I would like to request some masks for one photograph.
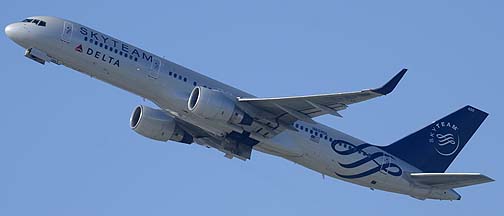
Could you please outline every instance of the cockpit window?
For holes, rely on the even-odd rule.
[[[46,22],[38,19],[25,19],[22,21],[21,22],[33,23],[39,26],[44,26],[44,27],[46,26]]]

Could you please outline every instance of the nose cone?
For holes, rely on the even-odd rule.
[[[10,24],[5,27],[5,34],[12,40],[14,40],[16,32],[15,27],[16,29],[15,24]]]
[[[14,24],[10,24],[5,27],[5,34],[12,40],[18,44],[22,45],[24,43],[25,37],[27,35],[23,34],[22,27],[20,23],[12,23]]]

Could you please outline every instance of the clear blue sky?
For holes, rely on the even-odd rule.
[[[200,72],[259,96],[284,96],[357,90],[379,86],[403,67],[411,69],[392,95],[352,106],[343,112],[344,118],[322,117],[317,120],[372,143],[386,145],[469,103],[491,114],[447,171],[452,172],[481,172],[497,180],[492,183],[460,189],[463,200],[454,202],[420,201],[406,196],[376,191],[329,178],[322,179],[321,175],[286,160],[254,151],[251,161],[228,160],[218,151],[198,146],[156,142],[140,136],[129,129],[128,123],[131,110],[138,104],[147,104],[139,97],[61,66],[51,65],[42,66],[24,57],[23,50],[4,35],[0,37],[2,69],[0,83],[0,96],[3,102],[0,108],[0,215],[217,215],[342,215],[349,214],[428,215],[459,215],[494,214],[502,210],[504,148],[498,136],[502,131],[504,105],[502,100],[504,33],[502,25],[504,7],[500,1],[423,1],[411,4],[403,1],[349,1],[345,3],[334,1],[156,1],[83,1],[3,1],[0,22],[3,26],[31,15],[51,15],[70,19],[121,39]]]

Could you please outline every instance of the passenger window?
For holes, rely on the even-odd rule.
[[[197,82],[195,80],[193,83],[193,86],[196,86],[197,84]]]
[[[187,78],[182,79],[184,80],[185,83],[187,80]]]

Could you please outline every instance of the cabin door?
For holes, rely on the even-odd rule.
[[[61,39],[63,42],[70,43],[71,41],[73,30],[73,24],[65,21],[64,23],[62,35],[61,33]]]
[[[383,154],[381,158],[381,171],[383,174],[387,174],[388,173],[388,169],[390,166],[391,159],[390,156],[384,153],[381,154]]]
[[[161,65],[161,61],[157,58],[153,57],[151,65],[149,72],[149,77],[155,79],[159,78],[159,76]]]

